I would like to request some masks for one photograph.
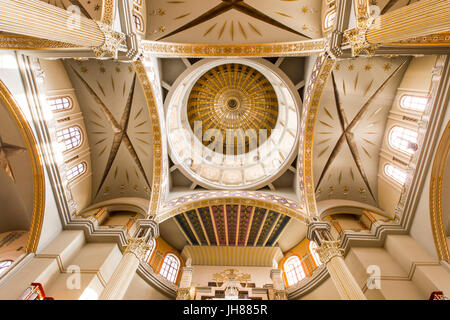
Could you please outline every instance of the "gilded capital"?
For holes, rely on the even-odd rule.
[[[366,36],[368,30],[374,21],[373,17],[363,19],[359,19],[357,27],[352,29],[344,31],[344,39],[350,44],[352,52],[352,57],[361,54],[359,53],[364,53],[369,56],[375,55],[374,54],[379,45],[377,44],[373,44],[368,42]]]
[[[320,261],[321,261],[325,264],[327,264],[332,258],[337,257],[342,257],[343,255],[344,250],[340,248],[340,242],[338,241],[322,241],[322,246],[318,247],[316,252],[319,254]]]
[[[135,255],[139,260],[142,260],[146,253],[149,248],[150,248],[146,240],[147,239],[143,237],[141,238],[134,238],[128,239],[128,241],[124,254],[131,253]]]
[[[118,53],[120,46],[125,39],[125,34],[115,31],[111,25],[102,22],[96,21],[97,24],[102,32],[104,36],[104,43],[100,46],[92,48],[97,58],[112,58],[117,59]]]
[[[177,291],[176,300],[191,300],[190,288],[178,288]]]
[[[273,300],[288,300],[288,299],[287,295],[286,290],[273,290]]]

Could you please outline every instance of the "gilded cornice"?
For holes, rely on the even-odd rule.
[[[334,59],[326,53],[322,53],[317,59],[314,66],[306,88],[305,99],[303,103],[303,111],[301,123],[301,137],[299,146],[298,165],[298,171],[300,186],[300,202],[305,204],[306,209],[308,216],[315,216],[318,214],[317,210],[314,186],[313,171],[313,160],[314,130],[318,111],[322,94],[335,63]]]
[[[430,218],[434,240],[437,252],[440,260],[450,261],[450,256],[443,221],[442,193],[443,189],[443,178],[449,156],[450,148],[450,120],[446,127],[439,144],[433,164],[430,182],[430,194],[429,198],[430,204]]]
[[[16,35],[0,34],[0,49],[28,50],[41,50],[62,49],[66,49],[83,48],[73,44],[32,37],[26,36]]]
[[[45,203],[45,187],[43,166],[37,144],[32,131],[19,106],[18,106],[11,93],[0,79],[0,98],[14,119],[21,133],[26,145],[26,148],[30,157],[33,175],[33,190],[34,194],[33,201],[33,210],[28,239],[27,241],[26,252],[35,252],[37,248],[43,223]]]
[[[143,46],[146,53],[159,57],[233,57],[237,56],[242,57],[258,57],[281,56],[300,56],[320,53],[326,50],[327,46],[327,39],[321,38],[319,39],[291,42],[254,44],[230,45],[213,45],[201,44],[173,43],[143,40]]]
[[[103,0],[102,13],[101,18],[101,22],[103,22],[105,24],[112,25],[114,22],[115,2],[117,1],[113,0]]]

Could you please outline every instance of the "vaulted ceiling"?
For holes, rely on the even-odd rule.
[[[77,98],[83,113],[90,148],[92,168],[92,195],[93,203],[115,198],[130,197],[149,198],[152,180],[152,132],[148,110],[142,89],[134,71],[130,64],[120,63],[109,61],[104,62],[93,60],[82,62],[71,60],[64,63],[76,93]]]
[[[314,177],[317,200],[340,199],[355,200],[373,205],[377,205],[377,181],[379,153],[384,133],[387,116],[403,74],[408,64],[408,58],[403,57],[390,59],[379,57],[360,58],[338,62],[326,86],[319,110],[314,139]]]
[[[15,230],[29,230],[32,218],[34,201],[33,174],[31,165],[29,152],[27,151],[25,142],[15,121],[1,100],[0,103],[0,117],[1,121],[0,132],[0,203],[2,204],[0,210],[0,233]]]
[[[70,6],[77,6],[80,10],[80,14],[86,17],[97,21],[101,20],[102,8],[102,4],[103,0],[40,0],[53,5],[70,11]]]
[[[194,0],[176,1],[154,0],[147,2],[147,25],[146,36],[147,40],[158,40],[170,42],[202,43],[213,44],[246,43],[260,43],[294,41],[321,37],[321,0]]]

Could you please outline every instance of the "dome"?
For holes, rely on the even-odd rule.
[[[241,189],[255,189],[263,187],[282,174],[295,157],[295,147],[298,143],[300,98],[289,78],[278,68],[262,59],[236,59],[230,64],[230,60],[218,59],[201,61],[193,65],[180,75],[173,85],[166,99],[168,139],[171,159],[186,176],[201,186],[212,189],[230,188]]]

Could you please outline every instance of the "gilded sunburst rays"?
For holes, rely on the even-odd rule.
[[[214,149],[215,151],[235,155],[249,152],[263,143],[270,135],[277,122],[278,116],[278,100],[273,87],[267,79],[258,71],[248,66],[240,64],[228,64],[217,66],[204,74],[195,84],[189,96],[187,110],[188,120],[191,128],[204,145]],[[210,129],[217,129],[218,134],[209,136]]]

